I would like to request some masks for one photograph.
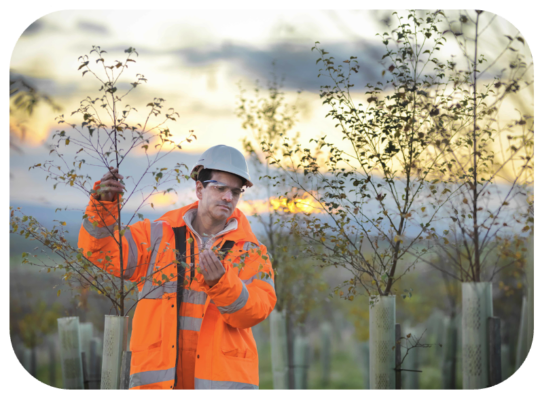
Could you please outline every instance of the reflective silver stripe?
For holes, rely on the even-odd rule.
[[[138,249],[130,230],[128,228],[124,235],[128,243],[128,253],[127,266],[124,272],[124,278],[128,279],[132,277],[134,273],[138,263]]]
[[[146,299],[157,299],[162,298],[164,293],[173,293],[177,292],[177,281],[167,281],[161,285],[157,284],[152,285],[146,289],[148,291],[143,290]],[[183,302],[185,302],[200,305],[204,305],[206,301],[207,296],[205,292],[201,291],[197,291],[185,289],[183,291]]]
[[[167,281],[159,285],[160,284],[152,285],[149,289],[149,291],[145,294],[144,299],[158,299],[162,298],[164,293],[173,293],[177,292],[177,281]],[[141,292],[140,295],[143,295]],[[143,291],[144,293],[144,288]]]
[[[182,330],[200,331],[201,324],[202,322],[202,318],[179,316],[179,325]]]
[[[200,305],[204,305],[206,301],[207,297],[207,294],[203,291],[196,291],[187,289],[183,289],[183,297],[182,301],[185,302]]]
[[[266,276],[265,273],[260,272],[250,278],[246,280],[240,280],[246,285],[248,285],[253,282],[254,279],[257,279],[265,282],[269,284],[275,289],[275,286],[273,281],[270,275]]]
[[[245,383],[230,381],[220,381],[201,379],[195,377],[195,389],[260,389],[257,385]]]
[[[227,306],[219,306],[217,307],[219,311],[223,314],[230,314],[238,311],[245,306],[247,302],[249,297],[249,293],[244,283],[242,283],[242,289],[241,293],[237,299],[231,304]]]
[[[161,291],[161,297],[163,293],[162,287],[154,287],[152,283],[152,275],[158,252],[163,233],[163,226],[162,222],[151,222],[151,228],[150,247],[152,250],[151,258],[147,270],[145,283],[142,291],[139,295],[139,299],[148,298],[152,298],[150,293],[158,289],[162,290],[157,292],[158,295]]]
[[[131,388],[143,385],[146,385],[158,383],[166,381],[174,380],[176,368],[175,367],[169,369],[163,370],[153,371],[149,371],[137,373],[130,375],[130,382],[129,387]]]
[[[129,229],[127,229],[123,237],[125,237],[128,242],[128,255],[127,266],[124,272],[124,278],[128,279],[131,278],[135,271],[138,261],[138,251],[137,246],[135,242]],[[114,233],[114,229],[117,225],[116,223],[109,226],[101,227],[94,227],[92,223],[86,217],[83,221],[83,226],[86,231],[94,238],[98,239],[102,239],[108,237],[112,237]]]
[[[93,238],[100,239],[113,236],[115,226],[117,226],[117,223],[107,226],[102,227],[94,226],[91,221],[86,218],[83,221],[83,227]]]
[[[243,251],[248,251],[252,249],[256,249],[260,247],[256,244],[248,241],[249,242],[245,242],[242,248]]]

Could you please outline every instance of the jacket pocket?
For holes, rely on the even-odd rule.
[[[242,329],[235,328],[225,323],[224,327],[221,348],[222,354],[227,357],[251,360],[256,358],[256,345],[250,331]]]

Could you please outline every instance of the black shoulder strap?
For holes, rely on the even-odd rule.
[[[182,291],[185,275],[185,267],[180,263],[185,262],[186,258],[186,226],[179,227],[173,227],[173,231],[175,236],[175,248],[177,251],[176,259],[179,263],[177,265],[177,293],[176,291],[177,299],[176,303],[177,313],[177,328],[176,339],[180,338],[179,337],[180,323],[180,307],[182,303],[183,295]],[[174,385],[176,385],[177,379],[177,371],[175,368],[175,374]],[[181,354],[177,352],[175,366],[179,365],[178,364],[178,355]]]
[[[234,246],[235,242],[231,240],[226,240],[228,241],[225,241],[219,251],[219,254],[222,260],[224,259],[232,248]]]
[[[181,262],[185,261],[186,255],[186,226],[180,226],[182,227],[177,227],[173,228],[174,233],[175,237],[175,245],[177,252],[177,260]]]
[[[180,263],[185,262],[186,258],[186,226],[172,228],[174,232],[175,238],[175,247],[177,251],[177,255],[176,258],[178,262],[177,269],[177,302],[179,308],[182,296],[182,292],[179,292],[183,286],[185,275],[185,267]]]

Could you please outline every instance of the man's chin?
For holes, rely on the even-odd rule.
[[[214,210],[214,216],[217,217],[215,218],[220,220],[227,219],[232,213],[232,209],[224,206],[217,206]]]

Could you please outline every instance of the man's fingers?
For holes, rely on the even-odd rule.
[[[206,272],[208,272],[208,267],[207,260],[205,254],[206,251],[202,251],[200,254],[200,261],[201,269]]]
[[[102,181],[108,180],[110,179],[114,180],[119,179],[124,179],[124,178],[121,174],[115,173],[109,173],[111,172],[107,173],[103,176]]]
[[[108,180],[101,182],[100,186],[104,186],[108,188],[126,189],[126,188],[121,182],[114,180]]]
[[[213,269],[217,272],[215,273],[219,273],[224,270],[223,266],[221,262],[214,252],[209,250],[209,257],[208,257],[212,264]]]
[[[110,167],[110,171],[105,174],[102,179],[102,181],[110,179],[123,179],[124,177],[122,175],[118,173],[119,169],[118,168]]]

